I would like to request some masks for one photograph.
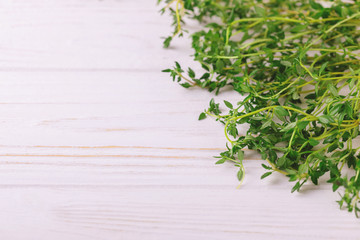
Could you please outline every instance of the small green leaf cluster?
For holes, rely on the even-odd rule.
[[[201,30],[191,34],[195,61],[200,63],[205,73],[198,77],[190,67],[186,72],[177,62],[173,68],[163,70],[170,73],[173,79],[186,88],[195,86],[218,93],[227,85],[242,96],[237,104],[224,101],[227,114],[221,114],[222,107],[212,99],[208,108],[199,117],[199,121],[209,116],[224,124],[224,131],[228,142],[226,151],[220,153],[218,164],[230,161],[239,167],[238,179],[242,182],[245,172],[243,164],[244,148],[256,150],[267,163],[262,165],[266,171],[261,178],[267,177],[274,172],[279,172],[287,176],[294,184],[292,192],[299,191],[306,182],[319,183],[319,178],[326,175],[335,192],[342,186],[341,198],[339,204],[358,215],[360,211],[360,154],[354,140],[359,137],[360,108],[360,1],[349,3],[339,1],[332,1],[330,6],[324,6],[312,0],[288,1],[279,0],[259,1],[244,0],[240,1],[228,0],[215,1],[211,0],[170,0],[162,12],[169,10],[174,17],[175,30],[172,36],[164,41],[165,46],[169,45],[172,38],[182,32],[183,21],[185,17],[196,19],[200,22],[207,21]],[[246,135],[240,135],[238,129],[246,123],[247,129]],[[351,169],[345,174],[345,168]]]

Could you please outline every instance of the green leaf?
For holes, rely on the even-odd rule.
[[[188,68],[188,74],[190,78],[195,78],[195,72],[190,68]]]
[[[226,160],[227,159],[223,158],[219,160],[214,164],[222,164],[226,162]]]
[[[237,173],[237,177],[239,181],[242,181],[244,176],[244,174],[242,170],[240,169]]]
[[[298,174],[300,175],[308,172],[308,165],[307,164],[303,164],[299,166],[298,170]]]
[[[337,133],[334,134],[324,139],[323,143],[325,144],[329,143],[333,143],[337,137],[338,136]]]
[[[281,61],[281,64],[287,67],[291,67],[292,66],[291,62],[287,61]]]
[[[323,116],[319,116],[318,119],[322,124],[327,124],[334,123],[335,121],[331,116],[327,115],[321,115]]]
[[[267,177],[273,173],[271,172],[268,172],[264,173],[261,177],[261,179],[263,179]]]
[[[334,85],[330,84],[328,84],[327,88],[328,88],[332,95],[336,97],[338,96],[338,91],[335,87]]]
[[[293,123],[290,123],[284,127],[284,128],[279,131],[281,132],[286,132],[291,130],[295,130],[294,129],[296,125],[296,122],[291,122]]]
[[[254,6],[256,14],[261,17],[265,17],[266,16],[266,12],[265,9],[256,5]]]
[[[198,120],[202,120],[206,118],[208,116],[203,112],[201,113],[200,114]]]
[[[353,131],[352,137],[355,138],[359,135],[359,126],[358,126],[354,128]]]
[[[177,69],[181,69],[181,66],[176,60],[175,65]]]
[[[333,192],[334,192],[341,186],[336,182],[334,182],[332,186],[332,188]]]
[[[297,123],[297,128],[298,126],[299,131],[301,131],[306,128],[306,127],[309,123],[309,121],[301,121]]]
[[[331,116],[333,116],[339,113],[341,108],[343,107],[343,104],[339,103],[340,104],[337,104],[331,107],[329,113],[327,113]]]
[[[168,48],[172,40],[172,39],[171,35],[170,37],[168,37],[164,40],[163,45],[164,48]]]
[[[224,101],[225,104],[228,108],[233,109],[233,105],[229,102],[225,100]]]
[[[298,63],[295,68],[296,68],[297,73],[301,76],[304,75],[304,70]]]
[[[269,153],[269,159],[271,162],[275,162],[276,161],[278,157],[275,151],[274,150],[270,150]]]
[[[278,106],[274,108],[274,111],[277,116],[289,116],[289,114],[287,110],[280,106]]]
[[[279,158],[277,162],[277,166],[280,168],[284,166],[285,165],[287,160],[285,155],[283,155],[283,156]]]
[[[308,140],[310,145],[313,146],[315,146],[319,144],[320,142],[314,139],[310,139]]]
[[[293,91],[292,97],[295,101],[296,100],[300,99],[300,97],[299,93],[295,91],[294,93]]]
[[[351,80],[350,78],[349,86],[349,90],[353,89],[353,87],[354,87],[357,80],[358,79],[353,78]]]
[[[267,157],[267,156],[266,152],[260,152],[261,157],[264,161]]]
[[[296,191],[299,191],[300,187],[300,183],[298,181],[292,189],[291,192],[292,193]]]
[[[348,8],[344,7],[342,7],[341,10],[341,17],[345,18],[349,15],[349,11]]]
[[[250,93],[251,92],[251,88],[248,86],[244,84],[239,85],[240,89],[241,87],[242,92],[246,93]]]
[[[274,108],[274,112],[275,114],[279,119],[284,121],[284,117],[287,116],[289,116],[289,114],[287,110],[280,106],[278,106]]]
[[[268,170],[272,170],[272,168],[264,164],[262,164],[262,167]]]
[[[324,71],[328,64],[328,62],[327,62],[323,64],[322,63],[321,69],[320,67],[319,74],[317,75],[321,76],[321,73]]]
[[[227,131],[232,137],[236,138],[238,134],[238,131],[235,123],[230,123],[228,126]]]
[[[244,151],[240,150],[239,149],[238,156],[238,160],[241,161],[244,159]]]
[[[255,116],[251,117],[252,120],[256,120],[256,121],[260,120],[264,120],[265,118],[262,116]]]
[[[186,82],[185,83],[181,83],[180,85],[185,88],[187,88],[191,87],[191,84],[190,84]]]
[[[216,63],[216,70],[220,72],[223,70],[224,66],[224,64],[222,60],[220,59],[218,59]]]
[[[311,0],[309,1],[312,8],[316,10],[322,9],[323,8],[321,4],[315,2],[314,0]]]
[[[263,129],[270,126],[272,124],[272,120],[270,119],[266,121],[262,124],[261,129]]]
[[[303,25],[299,24],[297,25],[291,29],[292,34],[293,33],[297,33],[301,32],[307,28],[307,25]]]
[[[352,117],[354,112],[354,110],[351,105],[347,102],[343,104],[345,105],[344,106],[346,114],[348,117]]]

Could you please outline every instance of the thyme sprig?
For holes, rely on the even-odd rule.
[[[217,164],[229,161],[239,167],[238,180],[243,181],[245,171],[243,166],[244,148],[257,150],[268,164],[261,164],[266,171],[261,178],[265,178],[276,171],[286,175],[290,181],[296,182],[291,192],[298,191],[308,180],[317,185],[320,177],[329,172],[328,182],[332,183],[333,192],[342,186],[341,197],[338,203],[358,215],[360,211],[360,153],[360,147],[354,140],[359,137],[360,108],[360,2],[356,0],[350,3],[339,1],[331,1],[325,6],[312,0],[289,1],[277,0],[264,1],[236,0],[169,0],[161,12],[169,11],[174,18],[174,33],[163,42],[166,48],[175,36],[182,36],[184,32],[184,21],[186,17],[207,23],[202,30],[191,34],[195,61],[200,63],[205,72],[199,76],[189,67],[186,72],[177,61],[174,67],[163,71],[169,72],[173,79],[186,88],[196,86],[217,93],[224,87],[229,86],[244,97],[236,105],[224,100],[228,112],[222,116],[219,104],[212,99],[207,109],[199,115],[200,120],[210,116],[224,124],[224,131],[228,142],[226,151],[219,154]],[[239,134],[238,127],[245,123],[249,124],[245,137]]]

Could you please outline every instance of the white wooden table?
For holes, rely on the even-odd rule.
[[[243,186],[237,190],[236,168],[229,164],[215,166],[213,156],[224,150],[225,142],[222,125],[212,120],[197,121],[198,115],[207,105],[213,95],[201,90],[186,90],[171,82],[167,74],[159,72],[179,60],[183,65],[192,66],[188,39],[174,41],[173,48],[164,51],[160,37],[170,33],[170,18],[160,16],[154,0],[133,0],[1,0],[0,5],[0,194],[0,237],[5,240],[94,239],[102,240],[117,239],[184,239],[188,240],[209,239],[293,239],[360,239],[359,221],[352,214],[338,210],[337,193],[332,193],[330,185],[305,186],[303,192],[290,194],[291,185],[284,177],[274,174],[266,180],[259,180],[263,172],[258,154],[247,151],[245,165],[247,173]],[[223,92],[218,98],[236,102],[240,96]]]

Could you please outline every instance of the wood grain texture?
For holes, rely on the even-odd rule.
[[[168,18],[159,16],[155,1],[141,0],[102,1],[88,0],[9,0],[0,2],[0,30],[2,34],[0,41],[0,134],[0,237],[7,240],[88,239],[106,240],[113,239],[191,239],[248,239],[360,239],[359,221],[347,212],[338,210],[336,193],[332,193],[330,185],[323,183],[319,186],[306,185],[301,193],[290,194],[291,185],[284,177],[274,174],[269,179],[259,181],[263,171],[258,154],[246,150],[246,179],[241,189],[237,189],[236,170],[230,163],[215,167],[213,157],[224,149],[225,143],[222,126],[213,120],[197,121],[198,114],[206,107],[212,94],[199,90],[185,90],[173,83],[159,70],[168,67],[175,59],[192,66],[188,41],[175,41],[173,47],[167,50],[162,49],[161,36],[166,36],[170,31]],[[225,91],[216,98],[237,102],[240,96]]]

